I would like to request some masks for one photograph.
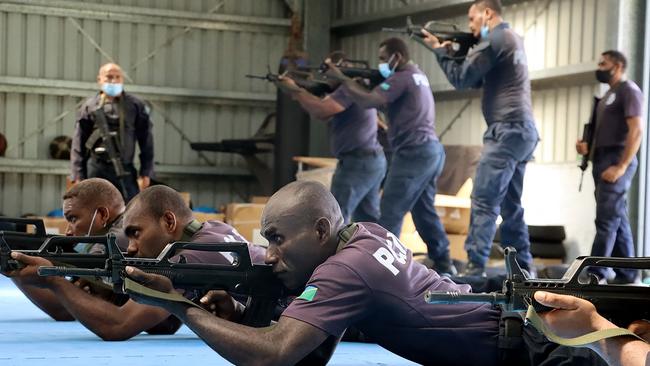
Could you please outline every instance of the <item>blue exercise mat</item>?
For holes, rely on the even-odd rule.
[[[227,361],[214,352],[184,325],[175,335],[157,336],[142,334],[127,341],[117,342],[104,342],[77,322],[57,322],[51,319],[32,304],[6,277],[0,276],[0,365],[40,366],[62,365],[71,366],[126,365],[151,366],[170,365],[230,365]],[[414,364],[374,344],[342,342],[337,348],[329,365],[414,365]]]

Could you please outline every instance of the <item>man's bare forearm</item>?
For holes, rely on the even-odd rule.
[[[180,319],[216,352],[229,361],[237,365],[277,365],[294,364],[323,342],[326,337],[308,336],[293,326],[285,326],[280,322],[265,328],[254,328],[231,322],[214,316],[210,313],[201,309],[184,304],[175,303],[166,305],[166,309]]]
[[[173,304],[169,309],[216,352],[234,364],[241,365],[247,365],[274,364],[279,363],[280,347],[279,342],[274,344],[269,334],[275,325],[263,328],[254,328],[231,322],[217,317],[206,311],[183,304]]]
[[[327,108],[321,99],[311,94],[305,90],[301,90],[300,92],[296,92],[292,93],[292,97],[302,106],[304,110],[314,117],[318,119],[325,120],[331,117],[334,113]]]
[[[589,347],[596,352],[611,366],[646,366],[650,365],[650,345],[640,340],[633,339],[629,337],[613,337],[601,341]]]
[[[123,308],[88,293],[62,278],[53,278],[51,286],[52,290],[56,293],[61,303],[69,313],[87,328],[104,340],[124,340],[132,337],[158,323],[157,321],[152,324],[133,324],[123,311]],[[153,311],[159,312],[162,310],[151,307]]]
[[[622,167],[627,168],[637,153],[639,149],[641,143],[642,137],[642,131],[640,127],[635,123],[631,124],[626,138],[624,150],[622,154],[621,160],[619,163]]]
[[[13,282],[32,303],[55,320],[60,321],[71,321],[75,319],[65,308],[60,302],[55,294],[50,289],[37,287],[29,285],[22,284],[22,282],[16,278],[12,278]]]
[[[342,80],[344,86],[348,89],[350,96],[355,103],[363,108],[377,108],[381,107],[385,104],[385,100],[382,96],[375,93],[367,90],[357,82],[355,80],[346,77],[346,78]]]

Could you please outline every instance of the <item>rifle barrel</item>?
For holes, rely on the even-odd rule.
[[[430,304],[447,304],[470,303],[477,303],[504,304],[507,302],[507,298],[504,294],[496,293],[475,294],[473,293],[462,293],[455,291],[428,291],[425,295],[425,301]]]
[[[111,272],[107,270],[103,269],[72,268],[68,267],[56,266],[40,266],[37,271],[39,276],[66,276],[89,277],[111,277]]]
[[[266,76],[262,76],[249,74],[246,74],[245,77],[250,78],[266,80],[267,78]]]

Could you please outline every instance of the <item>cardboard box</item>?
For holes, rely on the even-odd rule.
[[[42,217],[43,221],[48,234],[56,234],[65,235],[67,229],[68,223],[65,218],[55,217]]]
[[[181,196],[183,200],[188,207],[190,207],[191,197],[190,193],[188,192],[178,192]]]
[[[270,197],[268,196],[252,196],[250,202],[250,203],[261,204],[266,204],[268,201]]]
[[[543,267],[548,266],[559,265],[563,264],[563,260],[558,258],[549,258],[533,257],[533,262],[535,266]]]
[[[262,212],[266,204],[242,203],[232,203],[227,205],[225,219],[227,223],[235,228],[243,237],[252,242],[253,240],[253,231],[256,229],[260,229],[260,223]]]
[[[210,221],[217,221],[224,222],[225,218],[225,214],[221,213],[209,213],[197,212],[193,212],[193,216],[199,221],[201,222]]]
[[[411,214],[407,213],[404,220],[400,237],[401,242],[414,253],[427,253],[427,247],[419,235],[412,220]],[[464,248],[464,243],[467,235],[449,234],[447,236],[450,242],[449,248],[451,258],[456,260],[467,261],[467,254]]]
[[[447,233],[452,234],[456,234],[467,235],[470,221],[471,203],[469,199],[460,199],[452,196],[436,195],[435,209]]]
[[[468,233],[470,219],[471,205],[471,200],[470,196],[473,187],[473,183],[470,177],[461,187],[455,196],[437,194],[435,198],[435,208],[437,213],[441,220],[446,232],[450,234],[457,234],[464,235]]]

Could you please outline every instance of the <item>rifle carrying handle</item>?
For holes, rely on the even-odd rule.
[[[81,243],[96,244],[103,244],[105,247],[107,244],[107,236],[53,236],[47,239],[43,244],[39,250],[39,253],[47,252],[51,248],[57,245],[66,244],[77,244]]]
[[[46,236],[46,231],[44,223],[42,219],[28,218],[18,218],[0,217],[0,222],[4,222],[18,224],[28,225],[32,225],[35,227],[35,231],[33,235],[38,237],[42,237]]]
[[[182,250],[189,250],[215,252],[230,253],[235,253],[238,260],[236,266],[252,267],[252,263],[248,249],[248,244],[243,242],[204,243],[182,242],[175,242],[166,246],[159,258],[160,261],[167,260],[167,261],[179,251]]]
[[[590,266],[620,268],[641,270],[645,269],[646,270],[650,269],[650,258],[646,257],[623,257],[619,258],[613,257],[580,257],[577,259],[583,259],[577,272],[578,273],[584,268]]]

